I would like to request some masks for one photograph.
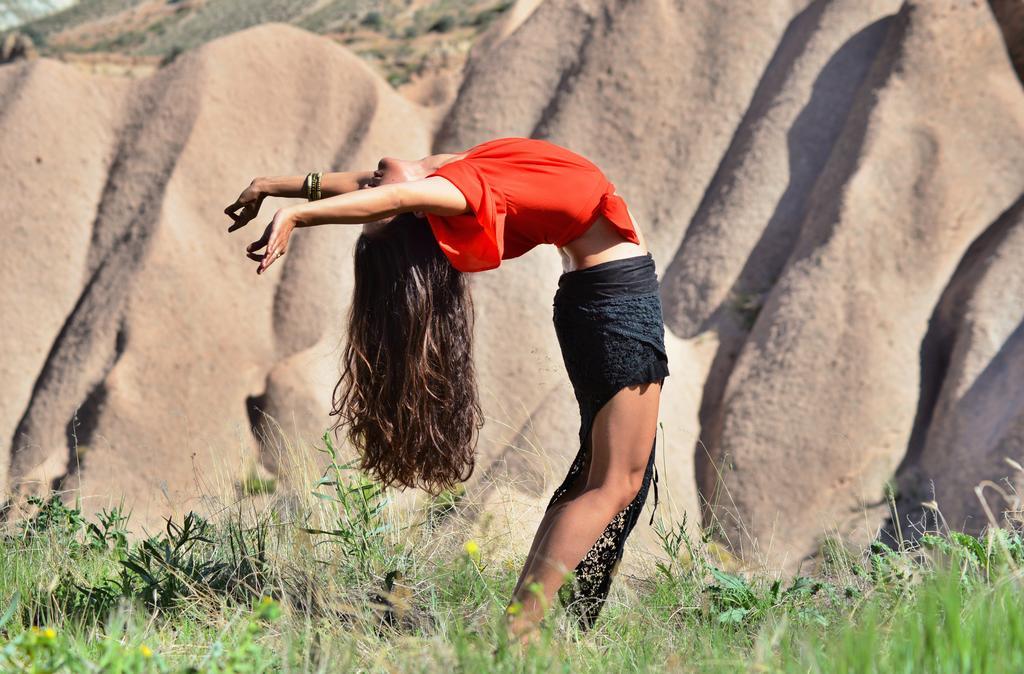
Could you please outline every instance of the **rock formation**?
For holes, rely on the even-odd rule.
[[[439,148],[453,150],[502,132],[544,137],[582,149],[604,166],[643,223],[663,271],[663,295],[669,328],[696,360],[685,374],[704,380],[700,408],[701,438],[693,453],[707,520],[715,519],[736,551],[791,568],[814,551],[822,533],[834,530],[863,542],[874,535],[887,514],[882,491],[907,451],[920,385],[918,355],[932,309],[966,249],[1024,189],[1021,179],[1021,91],[1007,56],[1008,19],[981,3],[817,2],[702,7],[643,1],[617,12],[614,3],[548,0],[505,40],[470,64],[460,94],[438,135]],[[674,404],[667,416],[692,420],[695,410]],[[768,17],[754,30],[740,18],[757,11]],[[692,350],[713,340],[710,364]],[[946,474],[952,491],[974,486]],[[952,45],[977,45],[969,56]]]
[[[290,462],[326,429],[351,283],[353,227],[307,229],[294,237],[291,253],[267,275],[257,278],[242,251],[274,213],[271,201],[249,229],[228,236],[223,209],[254,176],[369,167],[383,154],[416,158],[432,151],[460,151],[490,137],[516,135],[549,138],[589,157],[605,170],[645,233],[660,273],[672,375],[665,382],[658,450],[662,517],[710,525],[745,559],[794,570],[830,532],[863,544],[880,532],[931,524],[932,498],[950,526],[973,531],[1015,506],[1024,458],[1024,308],[1022,198],[1024,191],[1024,123],[1019,6],[1000,0],[789,0],[677,3],[666,0],[524,0],[474,48],[452,106],[423,107],[401,97],[344,47],[286,24],[269,23],[216,39],[136,82],[82,73],[46,57],[0,67],[0,165],[11,179],[0,202],[1,226],[16,256],[5,265],[0,367],[7,383],[0,405],[0,433],[9,448],[0,476],[9,494],[60,486],[76,490],[97,508],[123,493],[145,520],[236,499],[235,484],[251,470],[274,472],[302,488],[304,476]],[[477,315],[476,360],[485,417],[470,493],[480,512],[506,511],[516,544],[527,545],[543,508],[576,451],[579,418],[551,324],[551,302],[561,268],[557,251],[543,247],[471,279]],[[626,553],[628,565],[660,547],[644,516]],[[887,484],[896,486],[898,518],[888,522]],[[983,483],[988,512],[974,490]]]
[[[1,121],[8,175],[18,175],[16,188],[4,199],[5,221],[23,254],[5,273],[4,315],[14,317],[3,337],[7,386],[0,429],[11,441],[9,482],[22,490],[56,485],[80,490],[88,507],[100,507],[123,490],[142,521],[151,523],[174,510],[195,507],[198,493],[226,493],[258,463],[260,446],[250,427],[263,421],[252,403],[260,400],[286,424],[294,413],[312,426],[302,430],[316,437],[327,426],[330,389],[323,384],[337,373],[337,343],[351,277],[350,249],[357,232],[352,228],[327,228],[297,238],[289,257],[276,272],[258,278],[242,250],[278,207],[269,199],[256,225],[228,236],[224,209],[254,176],[304,172],[312,167],[356,168],[374,164],[381,155],[421,156],[429,150],[429,133],[418,124],[417,111],[344,48],[288,25],[266,25],[209,43],[136,84],[87,75],[47,58],[0,69],[0,83],[7,105]],[[44,107],[66,117],[38,123]],[[72,97],[76,106],[46,104],[56,96]]]
[[[907,449],[921,384],[917,358],[931,311],[971,242],[983,233],[1024,190],[1024,99],[992,15],[984,4],[961,2],[907,2],[893,21],[810,196],[797,243],[769,294],[729,376],[711,440],[723,476],[714,509],[730,531],[733,544],[744,550],[753,541],[771,561],[791,565],[812,551],[823,532],[832,531],[864,541],[874,535],[879,518],[887,512],[882,491]],[[765,544],[772,531],[782,531],[769,550]],[[948,45],[974,44],[967,52]]]
[[[923,383],[917,420],[899,477],[900,491],[897,506],[899,529],[892,525],[889,533],[896,539],[913,540],[924,530],[948,527],[977,534],[989,523],[1004,524],[1004,513],[1019,521],[1024,473],[1019,465],[1024,454],[1024,391],[1021,387],[1024,340],[1024,199],[1020,198],[971,246],[939,301],[922,345],[922,370],[930,374]],[[939,514],[921,504],[933,501],[942,507]],[[981,495],[972,489],[984,485]]]
[[[38,56],[35,46],[32,40],[29,36],[17,31],[13,31],[5,36],[0,45],[0,64],[8,63],[17,60],[34,58]]]

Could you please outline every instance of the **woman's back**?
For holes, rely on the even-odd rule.
[[[480,271],[497,267],[502,259],[518,257],[539,244],[546,243],[568,248],[604,216],[621,240],[643,246],[625,203],[599,168],[584,157],[558,145],[539,139],[509,137],[487,141],[445,163],[432,173],[450,180],[465,196],[471,212],[454,216],[426,214],[439,244],[454,266],[463,271]]]

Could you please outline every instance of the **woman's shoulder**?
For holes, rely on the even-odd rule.
[[[578,211],[592,212],[594,205],[588,202],[574,206],[575,201],[596,199],[609,182],[597,166],[584,157],[550,141],[521,137],[501,137],[476,145],[463,155],[455,155],[428,175],[445,177],[466,193],[468,189],[473,192],[492,191],[502,199],[524,206],[532,204],[539,208],[547,204],[561,209],[574,208]]]
[[[439,168],[456,168],[461,164],[466,168],[473,167],[486,173],[497,175],[510,171],[540,172],[546,175],[553,170],[581,171],[587,174],[601,174],[599,167],[585,157],[565,147],[544,139],[511,136],[492,139],[478,144],[444,162]]]

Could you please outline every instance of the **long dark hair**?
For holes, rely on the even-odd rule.
[[[355,285],[348,317],[347,343],[341,361],[342,375],[334,391],[331,415],[339,417],[332,431],[347,425],[347,437],[360,453],[362,469],[384,484],[421,487],[434,495],[472,476],[477,433],[483,424],[472,356],[474,312],[466,275],[454,268],[439,247],[426,219],[404,212],[376,233],[359,235],[354,251]]]

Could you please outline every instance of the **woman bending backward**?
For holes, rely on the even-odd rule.
[[[355,283],[341,377],[334,391],[332,414],[361,455],[361,467],[384,484],[423,488],[435,495],[472,475],[477,434],[483,423],[472,358],[473,309],[465,274],[492,269],[544,242],[557,246],[564,265],[553,300],[553,320],[566,369],[580,408],[580,448],[561,485],[554,491],[510,600],[507,625],[511,635],[528,642],[565,579],[574,578],[567,607],[587,630],[600,612],[628,536],[638,517],[653,478],[657,506],[654,448],[661,388],[668,371],[663,322],[654,262],[625,203],[598,167],[578,154],[545,140],[513,137],[490,140],[461,153],[431,155],[416,161],[383,157],[374,171],[323,173],[318,194],[310,192],[302,176],[256,178],[225,211],[234,221],[229,233],[253,220],[266,196],[307,197],[308,201],[277,210],[261,237],[246,248],[260,275],[286,252],[293,229],[326,224],[364,224],[354,251]]]

